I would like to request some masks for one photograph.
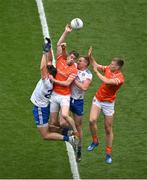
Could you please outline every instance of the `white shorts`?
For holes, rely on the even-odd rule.
[[[111,103],[107,101],[104,101],[102,102],[96,99],[98,98],[94,97],[93,100],[92,104],[93,103],[94,104],[101,109],[101,110],[105,116],[113,116],[115,111],[114,112],[114,107],[115,103],[113,103],[115,102]]]
[[[54,92],[53,92],[51,96],[50,103],[50,112],[59,112],[61,106],[62,109],[63,106],[67,106],[69,109],[70,103],[70,95],[61,95]]]

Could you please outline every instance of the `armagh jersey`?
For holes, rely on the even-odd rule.
[[[53,83],[48,79],[43,80],[41,79],[40,79],[35,88],[30,99],[33,104],[39,107],[47,107],[49,103],[49,99],[52,92],[53,87]]]
[[[108,66],[101,66],[101,68],[104,72],[105,73],[105,77],[112,79],[114,79],[116,81],[116,85],[110,85],[103,83],[102,83],[96,93],[96,97],[99,101],[103,101],[114,102],[116,98],[116,93],[120,87],[124,82],[124,77],[122,73],[120,72],[122,71],[111,72],[110,67]]]
[[[81,89],[73,82],[71,87],[72,91],[71,96],[72,98],[77,100],[78,99],[84,99],[84,95],[85,91]],[[83,71],[78,70],[78,75],[77,73],[76,80],[77,80],[82,83],[83,82],[87,79],[92,80],[92,72],[91,74],[90,70],[87,69]]]
[[[74,79],[76,76],[78,71],[75,64],[74,64],[70,66],[66,64],[66,60],[61,54],[57,59],[56,67],[57,69],[56,79],[60,81],[66,81],[68,78],[69,77]],[[69,86],[64,86],[54,83],[54,86],[53,91],[54,91],[58,94],[65,95],[70,95],[71,93],[71,87]]]

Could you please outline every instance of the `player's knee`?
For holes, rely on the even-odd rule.
[[[68,114],[62,113],[62,118],[66,120],[68,118]]]
[[[78,132],[81,132],[82,130],[82,126],[76,126]]]
[[[92,118],[89,120],[89,124],[92,125],[96,124],[96,119],[92,119]]]
[[[44,133],[43,135],[42,133],[42,139],[45,140],[49,140],[49,134],[48,133]]]
[[[106,126],[105,129],[106,134],[109,135],[111,134],[112,130],[111,126]]]

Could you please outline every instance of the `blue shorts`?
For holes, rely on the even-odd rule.
[[[82,99],[76,100],[72,98],[70,100],[70,108],[71,112],[72,112],[77,115],[80,116],[82,116],[84,113],[84,100]]]
[[[34,119],[37,126],[38,127],[43,127],[48,126],[48,122],[50,113],[49,108],[50,110],[50,105],[47,106],[49,107],[39,107],[34,105],[33,110]]]

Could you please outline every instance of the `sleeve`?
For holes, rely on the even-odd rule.
[[[57,57],[57,61],[63,58],[63,56],[62,55],[58,55]]]
[[[92,77],[92,73],[88,73],[86,77],[86,79],[92,80],[93,76]]]
[[[114,78],[114,79],[116,83],[116,85],[119,85],[124,83],[124,78],[122,74],[118,74],[116,78]]]

